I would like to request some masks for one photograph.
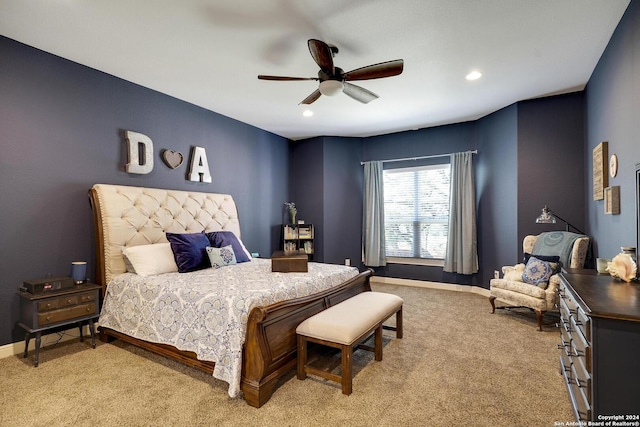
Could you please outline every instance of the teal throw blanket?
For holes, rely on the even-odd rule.
[[[563,267],[570,267],[571,255],[574,243],[578,238],[585,237],[585,235],[568,232],[559,232],[547,232],[541,233],[535,243],[532,251],[532,255],[558,256]]]

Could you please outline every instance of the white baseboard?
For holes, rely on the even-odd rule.
[[[479,294],[483,296],[489,297],[490,293],[489,289],[479,287],[475,286],[425,281],[407,279],[373,276],[370,280],[373,284],[377,283],[382,284],[388,284],[437,289],[462,292],[467,292]]]
[[[47,346],[75,339],[77,339],[79,332],[77,328],[71,328],[71,329],[42,336],[41,351],[45,350]],[[0,359],[22,354],[24,350],[24,341],[21,341],[0,346]],[[86,339],[90,339],[90,335],[88,325],[83,326],[83,334]],[[32,337],[30,341],[28,351],[32,351],[35,350],[35,337]]]

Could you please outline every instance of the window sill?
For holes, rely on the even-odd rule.
[[[420,265],[425,266],[435,266],[444,267],[444,260],[440,259],[434,259],[412,258],[403,258],[387,257],[387,263],[394,264]]]

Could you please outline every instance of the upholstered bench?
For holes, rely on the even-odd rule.
[[[297,379],[304,380],[308,373],[341,383],[342,393],[349,395],[352,391],[352,371],[351,364],[352,354],[355,348],[361,348],[375,353],[375,360],[382,361],[382,328],[395,330],[397,339],[403,337],[402,315],[403,299],[393,294],[374,292],[362,292],[303,321],[297,328]],[[341,375],[334,374],[329,370],[323,370],[307,365],[307,346],[308,342],[341,349]],[[382,324],[395,313],[397,322],[395,327]],[[360,344],[374,334],[374,348]]]

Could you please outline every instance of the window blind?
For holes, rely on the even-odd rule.
[[[448,229],[450,164],[433,165],[392,169],[385,170],[383,174],[384,184],[384,193],[386,256],[391,257],[444,259],[446,250]]]

